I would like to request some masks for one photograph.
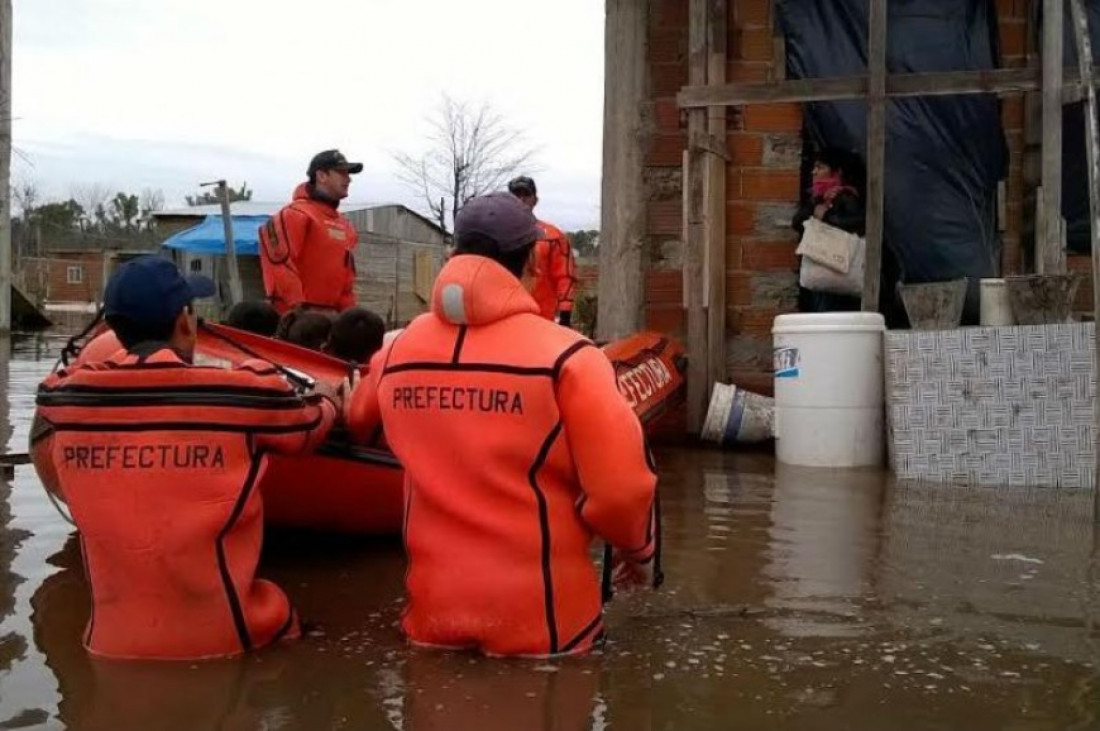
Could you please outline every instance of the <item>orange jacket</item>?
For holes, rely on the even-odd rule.
[[[121,351],[104,362],[63,370],[49,376],[39,388],[37,400],[40,426],[32,437],[32,449],[47,457],[79,529],[93,606],[84,644],[94,654],[113,658],[192,659],[234,655],[298,633],[297,617],[284,593],[275,584],[255,578],[262,538],[262,503],[255,486],[266,467],[265,452],[293,453],[312,449],[326,434],[334,421],[335,407],[326,399],[304,401],[269,364],[253,360],[234,370],[189,366],[167,347],[155,345],[136,354]]]
[[[354,305],[355,260],[354,255],[358,235],[348,219],[340,214],[334,204],[311,195],[311,186],[304,182],[295,190],[292,203],[282,209],[260,229],[261,266],[266,295],[280,315],[300,303],[328,309],[341,310]]]
[[[536,245],[535,261],[537,278],[531,293],[538,305],[541,316],[554,321],[559,312],[571,312],[573,308],[574,289],[576,284],[575,263],[569,239],[561,230],[549,223],[540,221],[539,226],[542,234]]]
[[[642,562],[652,556],[655,544],[651,521],[656,477],[648,466],[641,424],[617,389],[610,362],[600,350],[578,334],[539,318],[537,305],[515,277],[490,259],[460,254],[447,263],[435,283],[431,308],[373,358],[369,375],[356,390],[348,406],[349,427],[358,440],[370,441],[380,422],[390,447],[406,467],[407,606],[402,627],[412,641],[433,646],[477,648],[494,655],[550,655],[587,651],[602,634],[600,586],[588,550],[595,534]]]

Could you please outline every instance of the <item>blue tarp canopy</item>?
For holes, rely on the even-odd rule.
[[[222,216],[208,216],[199,224],[174,235],[163,242],[163,246],[195,254],[224,255],[226,250],[224,229]],[[233,227],[233,236],[237,255],[259,256],[259,228],[269,220],[270,216],[260,216],[232,215],[231,219]]]

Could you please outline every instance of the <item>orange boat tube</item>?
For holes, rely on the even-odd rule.
[[[404,469],[383,444],[374,449],[351,446],[346,437],[337,431],[313,454],[288,456],[268,455],[268,464],[256,484],[264,505],[264,520],[267,525],[352,534],[395,535],[401,532],[403,512]],[[685,355],[679,342],[659,333],[643,332],[606,345],[602,349],[613,365],[619,388],[645,427],[652,425],[683,398]],[[232,367],[255,357],[278,365],[289,379],[303,388],[316,379],[337,385],[357,366],[289,343],[215,324],[203,323],[196,349],[196,364]],[[99,334],[78,357],[78,363],[107,358],[117,350],[110,332]],[[57,496],[53,462],[36,447],[30,450],[41,481]]]

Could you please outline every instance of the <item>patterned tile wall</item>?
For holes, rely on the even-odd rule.
[[[993,486],[1090,487],[1096,484],[1094,411],[1097,393],[1094,366],[1094,325],[1081,323],[1063,325],[960,329],[947,331],[895,331],[886,335],[886,398],[889,454],[892,469],[901,478]]]

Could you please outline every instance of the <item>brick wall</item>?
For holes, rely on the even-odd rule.
[[[731,159],[727,172],[727,319],[730,376],[735,383],[762,391],[770,388],[772,322],[775,316],[794,309],[797,295],[794,251],[798,242],[790,224],[798,198],[802,116],[797,104],[768,104],[729,110],[727,138]],[[685,322],[682,298],[682,159],[686,144],[686,120],[677,107],[674,96],[688,81],[688,0],[652,0],[649,37],[650,119],[652,130],[645,162],[650,268],[646,275],[645,326],[682,336]],[[1023,94],[1004,97],[1004,128],[1011,157],[1004,189],[1004,272],[1015,273],[1026,269],[1022,248],[1032,218],[1033,196],[1029,198],[1032,168],[1025,133],[1033,115]],[[731,82],[758,82],[776,79],[785,67],[785,59],[774,59],[772,0],[730,0],[727,79]],[[1027,0],[997,0],[1002,65],[1012,68],[1028,64]],[[1083,286],[1078,303],[1084,309],[1091,309],[1091,287]],[[1071,269],[1088,270],[1088,257],[1070,257]]]
[[[66,253],[58,252],[42,258],[23,257],[17,263],[13,278],[14,283],[33,301],[41,303],[77,303],[98,302],[102,296],[104,256],[103,252],[78,252]]]

